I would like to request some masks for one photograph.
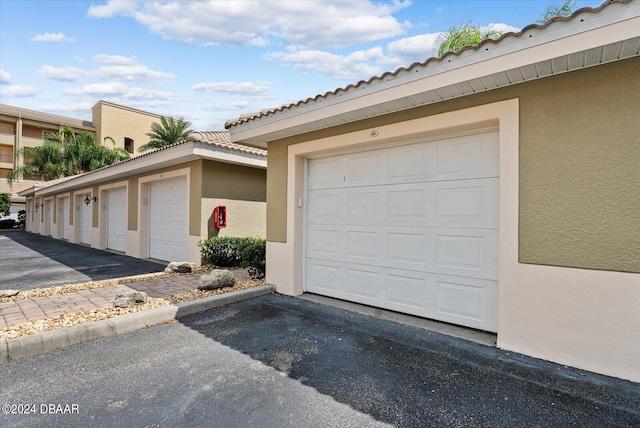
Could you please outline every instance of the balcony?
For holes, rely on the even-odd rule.
[[[10,145],[12,146],[14,145],[16,140],[16,136],[15,135],[0,133],[0,144]]]
[[[24,135],[21,139],[21,147],[38,147],[42,145],[44,141],[42,138],[24,137]]]

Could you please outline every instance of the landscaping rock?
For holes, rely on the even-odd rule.
[[[11,297],[17,295],[19,292],[19,290],[7,289],[3,290],[0,290],[0,298]]]
[[[196,268],[196,264],[191,262],[172,262],[165,268],[165,272],[189,273],[190,273]]]
[[[229,287],[234,285],[236,281],[233,273],[228,270],[219,269],[211,271],[209,274],[202,275],[200,279],[200,283],[197,289],[204,290],[211,290],[225,287]]]
[[[113,305],[114,307],[127,308],[131,308],[137,305],[143,304],[148,302],[148,296],[146,293],[137,291],[124,294],[116,295]]]

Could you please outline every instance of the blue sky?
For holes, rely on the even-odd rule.
[[[432,57],[438,33],[465,22],[507,30],[517,30],[536,21],[553,0],[511,1],[414,0],[410,1],[240,1],[110,1],[0,0],[0,103],[88,120],[92,119],[90,107],[101,99],[167,116],[181,117],[191,122],[194,130],[223,130],[225,121],[249,113],[312,97]],[[599,7],[601,0],[575,0],[576,7]]]

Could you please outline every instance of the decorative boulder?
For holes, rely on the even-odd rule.
[[[6,289],[4,290],[0,290],[0,298],[11,297],[17,295],[19,292],[19,290]]]
[[[172,272],[181,273],[191,273],[195,268],[197,264],[190,262],[172,262],[163,270],[168,273]]]
[[[233,273],[228,270],[219,269],[211,271],[209,274],[202,275],[200,279],[200,283],[197,289],[204,290],[211,290],[225,287],[229,287],[234,285],[236,281]]]
[[[137,291],[124,294],[116,295],[114,301],[113,306],[121,308],[131,308],[137,305],[146,303],[148,300],[148,296],[146,293]]]

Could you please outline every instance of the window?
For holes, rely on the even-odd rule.
[[[0,145],[0,163],[13,163],[13,148],[12,146],[4,145]]]
[[[3,134],[11,135],[15,135],[14,125],[12,123],[0,122],[0,133]]]
[[[131,154],[135,153],[134,152],[134,140],[130,138],[126,137],[124,137],[124,149]]]

